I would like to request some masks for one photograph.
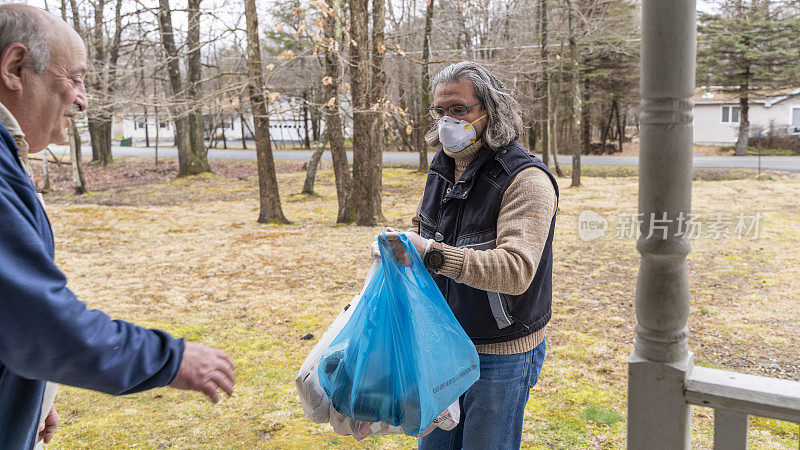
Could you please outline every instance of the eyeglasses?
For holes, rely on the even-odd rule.
[[[469,109],[480,104],[482,102],[478,102],[468,106],[462,105],[455,105],[448,108],[438,107],[431,106],[428,110],[430,114],[433,119],[438,120],[445,116],[445,114],[455,117],[462,117],[466,115]]]

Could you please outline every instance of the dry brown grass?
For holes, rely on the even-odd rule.
[[[310,349],[344,304],[358,291],[369,264],[368,245],[378,229],[334,225],[336,202],[330,170],[319,173],[318,196],[298,196],[304,175],[293,165],[278,174],[285,213],[295,223],[285,226],[257,225],[257,190],[254,166],[249,176],[210,176],[118,188],[79,198],[61,195],[47,197],[57,240],[57,263],[69,276],[69,284],[82,300],[116,317],[167,330],[174,334],[223,348],[236,359],[238,380],[235,396],[214,407],[198,394],[164,389],[118,398],[72,388],[62,388],[57,404],[63,419],[54,445],[58,448],[135,447],[152,448],[407,448],[416,445],[413,438],[381,437],[360,442],[334,435],[329,426],[313,424],[303,416],[293,385],[294,374]],[[612,220],[620,212],[636,212],[637,178],[585,178],[582,189],[563,186],[555,247],[554,316],[548,328],[548,355],[539,385],[531,393],[524,433],[524,448],[619,448],[625,443],[626,362],[632,346],[634,317],[633,298],[638,261],[634,240],[605,239],[586,243],[577,238],[576,221],[581,210],[592,209]],[[800,378],[797,294],[800,239],[800,184],[795,177],[771,181],[741,180],[695,182],[693,203],[696,212],[764,213],[760,240],[696,239],[689,260],[692,293],[690,345],[699,364],[792,379]],[[384,214],[390,226],[406,225],[421,192],[425,177],[405,169],[388,169],[385,174]],[[751,422],[751,440],[757,447],[796,448],[797,426],[760,419]],[[710,410],[695,407],[694,447],[710,446]],[[307,332],[316,336],[310,342],[298,339]]]

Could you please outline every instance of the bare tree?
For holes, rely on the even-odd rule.
[[[248,83],[247,87],[254,119],[259,185],[260,210],[258,223],[289,223],[282,211],[269,134],[269,119],[266,102],[263,91],[263,72],[261,58],[261,50],[258,32],[258,19],[254,0],[245,0],[245,10],[247,37]]]
[[[324,81],[326,102],[324,108],[325,114],[326,132],[330,144],[338,202],[337,223],[347,222],[347,200],[352,187],[352,179],[347,158],[345,151],[339,97],[340,69],[340,55],[339,50],[340,40],[340,28],[338,24],[341,12],[338,0],[326,0],[326,8],[323,12],[325,48],[325,76]]]
[[[77,131],[75,124],[71,123],[68,129],[68,134],[73,180],[73,187],[75,194],[80,195],[86,193],[85,185],[85,181],[82,170],[80,161],[81,157],[81,144],[80,137]],[[43,155],[44,159],[46,160],[47,155]]]
[[[573,138],[573,145],[572,178],[571,187],[579,187],[581,184],[580,178],[581,164],[581,146],[584,139],[577,139],[576,134],[578,130],[581,130],[581,101],[582,99],[580,85],[580,65],[578,59],[576,38],[575,9],[572,4],[572,0],[566,0],[566,4],[568,17],[569,35],[568,39],[571,63],[572,86],[571,119],[571,130],[570,134]]]
[[[319,163],[326,146],[326,142],[323,141],[318,143],[307,165],[306,175],[303,187],[301,191],[302,194],[310,195],[314,195],[314,188],[315,178]]]
[[[386,50],[385,39],[385,13],[386,0],[372,0],[372,63],[371,67],[372,77],[370,89],[370,100],[373,117],[371,131],[371,146],[373,169],[373,181],[372,190],[374,209],[374,214],[379,220],[383,220],[382,211],[382,167],[384,136],[384,112],[386,100],[386,77],[384,55]]]
[[[542,153],[542,159],[545,164],[549,166],[550,144],[550,81],[547,40],[548,36],[548,21],[547,0],[539,0],[538,4],[540,37],[540,53],[542,69],[542,77],[540,93],[542,97],[540,103],[541,119],[542,133],[541,131]]]
[[[188,176],[210,171],[202,138],[202,118],[200,118],[200,139],[197,138],[197,130],[193,133],[189,127],[197,127],[196,118],[189,120],[193,112],[182,111],[181,107],[190,109],[198,108],[198,105],[190,105],[183,102],[179,102],[171,106],[175,127],[175,144],[178,149],[179,171],[178,176]],[[159,0],[159,9],[158,13],[162,45],[166,54],[170,88],[176,101],[185,98],[180,67],[180,58],[175,42],[169,0]],[[199,53],[199,19],[196,14],[190,14],[190,28],[187,37],[187,46],[194,42]],[[191,86],[199,79],[199,67],[190,68],[190,78],[189,96],[195,95],[191,91],[196,88]],[[190,67],[199,60],[190,58]]]
[[[431,105],[430,90],[431,84],[430,67],[430,39],[432,31],[432,24],[434,12],[434,0],[427,0],[423,38],[422,51],[421,78],[421,91],[419,107],[415,125],[416,146],[419,153],[419,163],[417,171],[424,174],[428,171],[428,159],[427,144],[424,138],[428,121],[428,109]]]
[[[72,119],[68,129],[68,141],[70,153],[70,159],[72,167],[72,171],[74,192],[79,195],[86,192],[85,185],[85,181],[81,165],[81,158],[80,137],[76,125]],[[45,183],[45,190],[49,190],[50,186],[49,174],[47,172],[47,155],[45,151],[43,155]],[[62,0],[61,5],[62,20],[67,21],[66,0]],[[77,17],[76,10],[73,8],[74,19],[76,26],[76,31],[80,30],[79,23]],[[72,6],[75,9],[74,0]]]
[[[111,150],[111,137],[112,119],[115,108],[115,88],[117,80],[117,68],[123,29],[122,16],[122,0],[117,0],[114,5],[113,33],[109,38],[106,31],[108,26],[105,15],[105,9],[108,4],[105,0],[98,0],[92,3],[93,9],[93,25],[85,28],[79,23],[80,17],[76,0],[70,0],[73,16],[73,25],[88,43],[89,56],[91,69],[87,75],[87,85],[93,97],[92,107],[88,112],[88,125],[92,149],[92,163],[105,166],[113,163],[113,156]]]
[[[370,135],[372,120],[369,108],[368,74],[369,66],[368,54],[369,38],[367,31],[368,19],[367,0],[350,0],[350,80],[353,111],[353,187],[348,199],[346,222],[356,221],[360,225],[373,227],[376,223],[376,209],[374,191],[375,170],[374,153],[370,148],[372,141]]]
[[[201,0],[188,0],[188,26],[186,44],[188,51],[187,72],[188,76],[187,99],[191,109],[188,114],[189,140],[189,152],[186,156],[185,167],[181,167],[179,171],[187,176],[211,171],[207,158],[207,151],[204,138],[202,108],[200,101],[201,60],[200,23],[200,6]]]

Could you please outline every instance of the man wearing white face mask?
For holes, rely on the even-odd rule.
[[[452,431],[439,430],[419,440],[420,449],[520,448],[523,418],[530,388],[537,382],[545,354],[545,327],[551,316],[552,268],[552,246],[559,187],[545,164],[516,142],[523,129],[518,105],[505,85],[484,67],[474,62],[463,62],[446,67],[432,80],[433,104],[430,110],[437,123],[426,136],[428,143],[439,151],[432,161],[424,192],[408,234],[460,323],[475,344],[480,358],[480,378],[460,399],[462,422]],[[396,233],[388,233],[401,262],[405,256],[397,242]]]

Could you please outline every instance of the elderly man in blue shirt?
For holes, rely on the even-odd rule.
[[[18,4],[0,5],[0,449],[31,449],[39,440],[50,441],[59,419],[52,402],[54,382],[119,395],[165,386],[200,391],[217,403],[220,389],[231,396],[234,383],[234,367],[228,356],[220,350],[174,338],[163,331],[143,328],[121,320],[113,320],[101,311],[88,309],[66,286],[66,278],[54,263],[54,244],[51,228],[41,200],[27,170],[27,153],[41,151],[50,143],[65,142],[67,128],[75,114],[88,106],[83,79],[86,71],[86,49],[78,34],[63,21],[38,8]]]

